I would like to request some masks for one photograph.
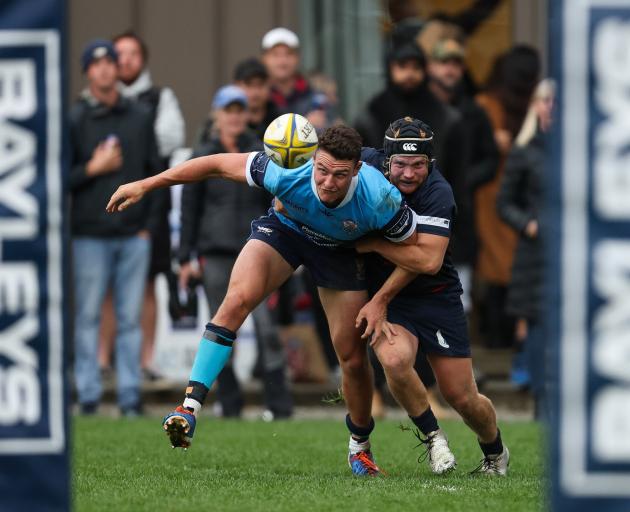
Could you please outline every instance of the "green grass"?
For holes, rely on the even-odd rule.
[[[75,418],[74,423],[74,480],[75,510],[129,512],[204,511],[363,511],[404,510],[440,512],[445,511],[542,511],[545,491],[540,428],[532,423],[502,423],[502,436],[510,448],[512,457],[509,476],[505,478],[472,477],[467,473],[477,466],[481,453],[471,432],[460,422],[443,421],[442,426],[448,432],[451,447],[458,460],[458,469],[451,474],[440,476],[431,474],[426,462],[418,464],[419,448],[413,449],[417,442],[411,432],[398,429],[399,422],[380,421],[371,439],[378,464],[389,473],[385,478],[358,478],[351,475],[346,462],[347,434],[343,422],[328,420],[275,422],[270,423],[201,418],[192,447],[186,452],[171,449],[157,419],[120,420],[105,418]]]

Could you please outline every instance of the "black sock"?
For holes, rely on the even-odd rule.
[[[497,435],[496,439],[492,442],[487,444],[480,441],[479,442],[480,447],[485,456],[502,454],[503,450],[503,446],[500,431],[497,427]]]
[[[354,440],[359,443],[363,443],[367,441],[375,425],[374,419],[370,417],[370,424],[366,427],[361,427],[354,424],[350,418],[350,414],[347,414],[346,419],[346,424]]]
[[[430,406],[423,412],[423,413],[415,417],[409,417],[412,421],[425,436],[426,436],[430,433],[439,429],[437,419],[434,414]]]

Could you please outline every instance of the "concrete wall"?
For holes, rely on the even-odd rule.
[[[261,39],[265,32],[275,26],[285,26],[297,31],[298,27],[297,4],[291,0],[106,0],[68,0],[68,29],[69,99],[73,101],[85,84],[79,64],[82,49],[89,40],[99,37],[108,38],[131,28],[147,41],[150,53],[149,67],[155,83],[171,87],[177,95],[187,123],[187,139],[189,143],[207,113],[213,93],[218,87],[231,80],[234,65],[241,59],[259,54]]]

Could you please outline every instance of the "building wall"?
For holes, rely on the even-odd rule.
[[[220,86],[231,80],[234,65],[241,59],[259,55],[261,39],[265,32],[275,26],[285,26],[294,30],[298,29],[297,4],[291,0],[180,0],[68,0],[68,60],[70,73],[68,87],[69,99],[74,100],[85,84],[79,63],[82,50],[87,41],[98,37],[109,38],[131,28],[147,41],[150,53],[149,67],[155,84],[171,86],[178,98],[187,124],[187,142],[191,142],[199,126],[207,114],[214,91]]]

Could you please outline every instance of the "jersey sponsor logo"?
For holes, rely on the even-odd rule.
[[[328,217],[332,217],[333,215],[333,214],[324,208],[320,208],[319,210],[324,216]]]
[[[438,344],[444,348],[449,349],[450,349],[450,345],[446,342],[441,332],[441,330],[437,330],[436,332],[436,336],[438,341]]]
[[[346,233],[352,233],[357,230],[358,226],[356,222],[352,220],[344,220],[342,224],[343,228]]]
[[[437,227],[450,228],[450,220],[448,219],[436,217],[428,216],[418,216],[418,224],[435,226]]]
[[[271,228],[261,226],[257,226],[257,231],[264,234],[268,236],[273,232],[273,229]]]
[[[414,143],[404,143],[402,146],[403,150],[406,151],[416,151],[417,149],[417,145]]]

